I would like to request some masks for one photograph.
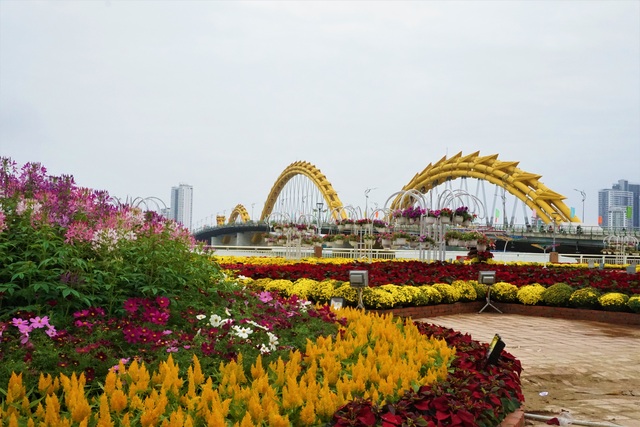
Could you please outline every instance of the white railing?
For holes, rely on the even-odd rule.
[[[229,246],[217,245],[215,246],[206,246],[205,249],[212,250],[216,255],[271,257],[287,257],[287,251],[285,247],[277,246],[270,247],[264,246]],[[559,254],[558,258],[560,263],[581,263],[596,266],[603,264],[634,265],[640,265],[640,256],[625,255],[624,260],[618,255],[576,254]],[[535,262],[544,263],[549,262],[550,254],[536,253],[495,251],[493,260],[499,262]],[[419,250],[383,250],[373,249],[371,257],[375,259],[419,259]],[[355,249],[329,248],[323,248],[321,254],[323,258],[335,258],[362,259],[362,252]],[[444,260],[455,261],[466,257],[468,251],[460,250],[447,250]],[[310,258],[315,256],[315,247],[301,247],[300,258]]]

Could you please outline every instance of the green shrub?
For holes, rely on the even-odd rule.
[[[460,294],[459,301],[464,302],[468,302],[477,300],[477,293],[473,285],[468,281],[461,280],[457,280],[452,283],[453,287],[458,290]]]
[[[598,300],[601,295],[600,291],[594,288],[590,287],[587,287],[574,291],[569,300],[569,305],[577,308],[592,309],[599,308],[600,304]]]
[[[431,286],[440,293],[442,297],[442,303],[448,304],[457,302],[460,298],[460,294],[459,290],[455,288],[451,285],[443,283],[437,283]]]
[[[497,301],[502,302],[516,302],[518,289],[515,285],[505,282],[498,282],[491,286],[491,298]]]
[[[526,285],[520,288],[517,293],[517,298],[522,304],[527,305],[535,305],[540,303],[542,299],[542,295],[546,288],[538,283],[535,283],[530,285]]]
[[[615,292],[610,292],[603,295],[599,298],[599,302],[603,309],[609,311],[626,311],[627,307],[627,303],[630,298],[626,295],[621,293]]]
[[[627,300],[627,305],[632,312],[636,313],[640,313],[640,295],[634,295]]]
[[[553,306],[563,307],[568,306],[569,301],[574,291],[572,287],[565,283],[556,283],[545,290],[542,294],[542,300],[546,305]]]

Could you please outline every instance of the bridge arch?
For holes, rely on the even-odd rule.
[[[285,168],[276,180],[266,200],[260,219],[262,221],[266,220],[273,211],[276,202],[279,195],[289,181],[297,175],[301,175],[311,180],[320,192],[325,202],[327,209],[332,215],[337,216],[336,212],[341,211],[342,204],[331,184],[318,168],[309,162],[303,161],[296,161]],[[345,218],[345,213],[340,214]]]
[[[479,151],[463,156],[461,152],[449,158],[445,156],[434,164],[430,163],[407,184],[403,187],[403,191],[416,190],[425,193],[437,186],[451,180],[466,177],[478,178],[489,182],[504,189],[522,201],[530,208],[536,212],[538,217],[545,223],[556,222],[582,222],[577,216],[572,216],[570,208],[563,201],[566,197],[553,191],[540,182],[541,175],[525,172],[517,167],[520,162],[498,160],[498,155],[480,156]],[[411,201],[397,196],[391,204],[391,209],[404,208]]]
[[[230,224],[235,223],[239,215],[242,222],[247,222],[251,219],[249,214],[245,207],[241,204],[237,204],[234,208],[231,213],[228,220],[228,223]]]

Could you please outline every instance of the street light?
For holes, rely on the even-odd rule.
[[[316,205],[318,214],[317,218],[318,228],[318,234],[321,234],[321,214],[324,205],[323,202],[317,202]]]
[[[576,189],[573,190],[576,191],[580,193],[582,197],[581,202],[582,200],[582,215],[581,220],[584,224],[585,220],[584,215],[585,203],[586,195],[585,191]]]
[[[364,193],[365,195],[366,200],[365,201],[365,209],[364,214],[365,218],[368,218],[368,203],[369,193],[373,190],[377,189],[377,187],[375,188],[370,188],[366,189]]]

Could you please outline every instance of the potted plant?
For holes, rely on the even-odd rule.
[[[393,244],[398,245],[402,245],[406,244],[408,239],[410,238],[410,234],[405,232],[394,232],[393,235]]]
[[[356,224],[362,226],[363,226],[374,223],[373,222],[373,220],[366,218],[362,218],[364,219],[359,219],[355,221]]]
[[[463,223],[469,214],[468,211],[468,207],[466,206],[462,206],[455,209],[453,219],[454,223],[461,224]]]
[[[440,209],[440,214],[439,216],[441,223],[450,223],[452,219],[453,215],[453,211],[449,208],[444,208]]]
[[[363,236],[363,240],[367,243],[372,244],[377,240],[377,236],[373,234],[366,234]]]
[[[436,242],[435,241],[434,239],[426,235],[422,235],[418,236],[417,241],[418,243],[425,247],[429,247],[434,246]]]
[[[478,252],[485,251],[489,248],[493,247],[493,241],[487,236],[481,233],[477,240],[477,248]]]
[[[440,215],[440,210],[433,210],[429,209],[431,210],[427,210],[427,217],[436,218],[438,218]]]
[[[346,235],[342,234],[337,234],[334,238],[333,240],[334,246],[339,246],[343,245],[344,241],[347,237]]]
[[[276,237],[267,237],[265,240],[267,246],[272,246],[276,244],[278,240]]]
[[[393,234],[391,233],[385,232],[387,233],[380,233],[379,236],[381,243],[382,247],[390,247],[393,239]]]
[[[458,246],[459,242],[462,238],[463,233],[457,230],[449,230],[445,233],[444,238],[448,245],[453,246]]]
[[[384,232],[388,226],[388,224],[386,221],[374,219],[372,223],[373,226],[376,231],[380,232]]]

